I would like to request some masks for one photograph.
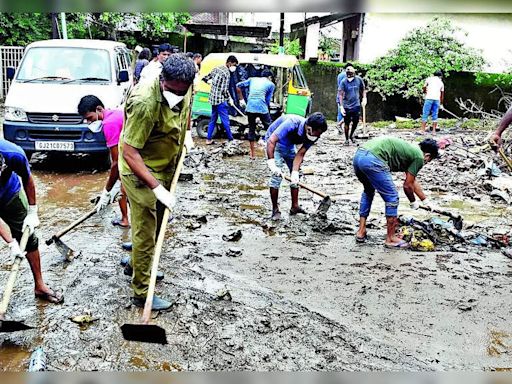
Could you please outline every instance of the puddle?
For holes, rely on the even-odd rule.
[[[0,369],[4,371],[25,371],[28,369],[28,365],[31,354],[31,351],[27,350],[26,347],[20,346],[15,345],[5,342],[2,344],[0,344]]]

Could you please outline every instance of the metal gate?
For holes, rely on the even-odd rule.
[[[11,80],[8,80],[6,75],[7,67],[12,67],[17,68],[21,60],[25,48],[16,46],[0,46],[0,99],[3,99],[6,95],[10,85]]]

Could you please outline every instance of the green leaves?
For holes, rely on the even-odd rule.
[[[461,29],[453,26],[448,19],[436,17],[425,27],[412,30],[399,43],[397,47],[388,52],[388,54],[376,60],[366,75],[370,89],[379,93],[384,98],[391,95],[400,94],[407,98],[413,97],[420,98],[422,94],[422,87],[426,78],[432,75],[435,70],[442,70],[445,76],[449,76],[449,71],[475,71],[481,69],[485,62],[480,51],[466,46],[458,37],[464,34]]]
[[[300,43],[298,39],[291,41],[285,37],[284,42],[284,46],[285,54],[297,56],[300,56],[302,53],[302,49],[300,45]],[[279,52],[279,41],[277,41],[270,47],[270,52],[274,54],[278,54]]]

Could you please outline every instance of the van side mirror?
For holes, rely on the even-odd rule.
[[[119,71],[118,82],[121,83],[128,82],[129,80],[129,74],[128,70],[121,70]]]
[[[7,67],[6,69],[6,73],[7,79],[11,80],[14,79],[15,72],[15,68],[13,67]]]

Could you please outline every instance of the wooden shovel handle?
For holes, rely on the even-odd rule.
[[[508,168],[512,171],[512,162],[505,153],[503,149],[503,148],[500,147],[498,151],[499,153],[499,154],[505,162]]]
[[[312,187],[305,184],[299,182],[298,184],[300,187],[305,189],[323,198],[324,198],[328,196],[327,194],[316,189]],[[283,175],[283,176],[287,181],[291,182],[291,178],[288,176],[287,175]]]
[[[152,305],[156,283],[159,262],[164,240],[168,221],[170,216],[170,210],[166,208],[163,217],[161,226],[156,243],[154,256],[152,262],[152,266],[148,291],[143,312],[142,321],[143,324],[149,324],[151,316]],[[182,170],[187,151],[184,146],[172,180],[169,192],[174,195],[177,187],[179,176]]]
[[[22,257],[18,256],[15,259],[11,267],[11,271],[6,284],[0,306],[0,320],[3,319],[8,307],[12,293],[19,269]],[[20,243],[20,248],[22,252],[24,252],[29,236],[29,228],[26,228],[22,236]]]
[[[44,242],[48,245],[52,244],[55,240],[60,238],[80,224],[95,214],[96,214],[96,209],[93,209],[76,220],[67,227],[56,234],[55,234],[49,239]]]

